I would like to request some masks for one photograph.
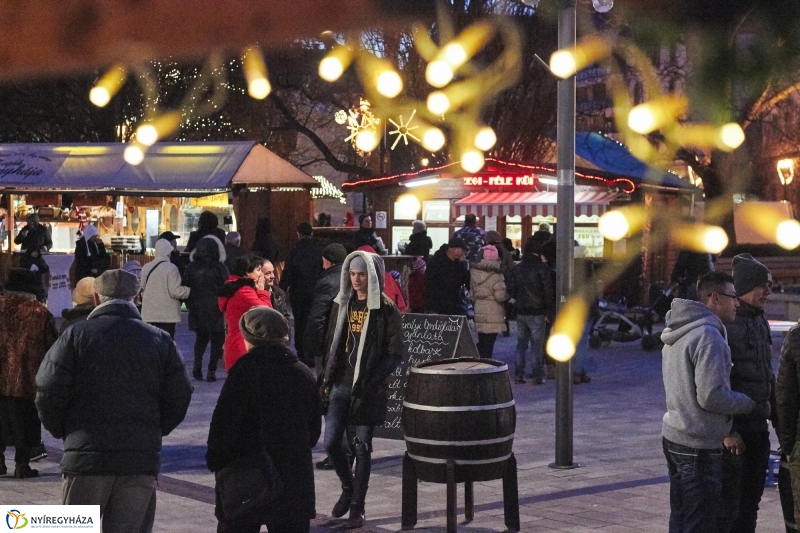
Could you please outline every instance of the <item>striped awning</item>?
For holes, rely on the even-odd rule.
[[[478,216],[531,216],[556,217],[557,196],[555,192],[482,192],[472,194],[454,203],[456,217],[471,214]],[[619,197],[622,193],[608,192],[581,191],[575,193],[575,216],[599,216],[605,213],[609,203]]]

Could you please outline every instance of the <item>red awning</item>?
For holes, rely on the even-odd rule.
[[[556,217],[557,196],[555,192],[484,192],[472,194],[454,203],[456,217],[468,214],[474,214],[478,216],[549,216]],[[605,213],[609,203],[619,197],[622,193],[612,192],[589,192],[575,192],[575,216],[599,216]]]

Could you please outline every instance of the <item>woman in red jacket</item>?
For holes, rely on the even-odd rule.
[[[399,285],[387,270],[384,274],[384,286],[383,293],[395,303],[401,313],[407,313],[407,308],[405,300]],[[375,254],[376,252],[372,246],[365,245],[358,248],[358,251],[363,251]]]
[[[242,335],[239,329],[239,320],[243,314],[254,307],[261,306],[272,307],[270,294],[265,288],[265,279],[261,269],[263,259],[253,254],[248,254],[237,258],[234,262],[231,275],[220,290],[218,299],[220,310],[224,313],[227,334],[225,339],[223,359],[226,372],[230,370],[237,360],[247,353]]]

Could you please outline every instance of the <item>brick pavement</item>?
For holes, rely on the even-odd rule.
[[[598,364],[591,383],[574,387],[574,455],[581,468],[557,471],[546,466],[554,460],[554,380],[542,385],[513,385],[518,414],[514,451],[517,458],[522,531],[548,532],[553,531],[666,532],[669,511],[666,467],[660,444],[661,418],[665,409],[659,352],[642,352],[636,344],[617,344],[591,352]],[[213,476],[205,470],[204,457],[208,425],[222,381],[213,384],[195,382],[195,391],[187,418],[164,442],[155,532],[213,532],[217,524],[213,515]],[[373,471],[367,502],[367,531],[398,531],[400,527],[401,463],[404,443],[376,438]],[[0,504],[54,504],[60,501],[59,443],[46,433],[45,440],[51,456],[37,464],[42,476],[32,480],[15,480],[8,476],[0,478]],[[475,519],[467,524],[460,510],[459,530],[474,532],[504,531],[501,481],[475,483]],[[418,531],[445,532],[445,485],[420,483]],[[318,518],[314,522],[313,532],[340,531],[341,522],[327,516],[341,491],[333,472],[316,472]],[[766,488],[758,528],[759,533],[784,532],[777,488]],[[187,328],[185,322],[178,327],[177,339],[188,367],[191,363],[193,335]],[[496,359],[512,362],[515,337],[497,338]],[[324,457],[320,441],[313,454],[316,462]],[[459,488],[459,505],[463,505],[463,486]],[[776,337],[776,353],[781,339]]]

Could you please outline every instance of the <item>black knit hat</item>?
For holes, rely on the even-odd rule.
[[[763,264],[758,261],[750,254],[744,253],[734,256],[732,263],[732,276],[734,280],[734,287],[738,296],[743,296],[755,288],[766,283],[772,284],[772,277],[768,268]]]
[[[333,243],[326,246],[323,251],[322,256],[326,259],[333,264],[342,264],[347,256],[347,252],[344,246],[338,243]]]

